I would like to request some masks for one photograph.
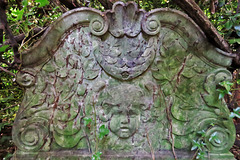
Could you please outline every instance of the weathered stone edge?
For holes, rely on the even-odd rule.
[[[64,14],[51,25],[47,30],[39,41],[31,49],[27,51],[22,53],[22,67],[33,67],[42,64],[51,58],[55,51],[58,47],[60,45],[62,36],[68,31],[75,26],[89,26],[92,20],[100,19],[104,24],[103,28],[101,32],[106,32],[108,29],[108,23],[106,13],[110,11],[102,12],[92,8],[87,8],[83,7],[83,8],[74,9]],[[161,9],[156,9],[149,12],[145,13],[144,20],[145,22],[150,16],[155,16],[159,19],[162,27],[167,27],[167,25],[173,26],[175,31],[179,31],[179,33],[186,37],[186,41],[187,40],[191,49],[190,50],[194,51],[194,54],[201,58],[206,62],[207,61],[214,64],[226,67],[230,66],[232,64],[232,60],[236,55],[228,53],[216,48],[209,43],[206,43],[207,39],[205,35],[196,23],[187,15],[179,11],[173,9],[165,8],[159,8]],[[113,5],[116,6],[117,4],[124,5],[122,2],[118,2]],[[193,30],[197,34],[190,34]],[[171,15],[175,15],[170,18],[168,17]],[[169,16],[162,16],[166,14]],[[188,24],[182,26],[184,23]],[[49,46],[53,46],[50,49]],[[182,22],[179,21],[182,20]]]

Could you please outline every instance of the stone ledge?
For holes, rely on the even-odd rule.
[[[58,150],[60,151],[42,152],[37,153],[31,152],[33,153],[21,152],[16,152],[14,155],[13,160],[19,160],[17,159],[26,160],[46,160],[44,159],[53,160],[90,160],[92,155],[91,153],[86,150]],[[104,160],[148,160],[152,159],[152,157],[150,153],[138,152],[119,152],[107,151],[102,154],[101,159]],[[161,151],[155,152],[155,159],[158,160],[174,160],[173,154],[172,151],[167,150],[163,150]],[[230,153],[222,154],[213,154],[211,153],[206,156],[207,159],[212,160],[234,160],[234,159],[233,155],[229,152]],[[175,152],[177,156],[178,160],[192,160],[193,157],[195,152],[190,152],[183,150],[176,150]]]

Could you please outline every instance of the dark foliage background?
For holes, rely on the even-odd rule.
[[[75,8],[84,7],[92,7],[103,11],[111,8],[115,0],[0,0],[0,78],[0,158],[4,158],[7,159],[12,156],[14,150],[14,146],[11,141],[11,127],[12,125],[23,96],[23,90],[15,81],[15,75],[21,67],[21,52],[30,48],[41,36],[49,25],[62,14],[67,11]],[[229,45],[229,46],[226,50],[238,55],[240,51],[240,0],[191,0],[194,2],[200,7],[203,12],[215,27],[219,33]],[[238,82],[239,76],[239,72],[238,67],[240,66],[237,59],[233,66],[229,69],[232,71],[234,79],[231,88],[232,95],[225,95],[230,111],[239,106],[240,102],[240,95],[238,90],[239,86]],[[179,0],[135,0],[139,7],[148,11],[155,8],[168,7],[181,10],[180,4],[174,3],[177,1],[185,6],[185,0],[178,1]],[[232,149],[232,151],[240,160],[240,151],[239,153],[240,142],[237,137],[236,144]],[[238,118],[234,118],[238,134],[240,131],[240,121]],[[220,46],[222,45],[217,42],[213,42]],[[214,37],[215,35],[209,35]]]

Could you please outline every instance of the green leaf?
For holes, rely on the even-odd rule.
[[[209,139],[210,142],[214,141],[217,137],[217,132],[215,132],[212,134],[211,135]]]
[[[232,17],[240,17],[240,13],[237,14]]]
[[[196,159],[203,159],[205,155],[205,152],[202,151],[198,153]]]
[[[219,93],[219,97],[217,98],[222,99],[223,99],[225,95],[225,93]]]
[[[240,79],[238,79],[237,82],[237,84],[240,84]]]
[[[16,17],[14,21],[17,21],[22,20],[24,11],[24,9],[21,10],[17,9],[12,9],[11,7],[11,15],[15,17]]]
[[[4,98],[0,97],[0,102],[2,103],[6,102],[10,100],[13,100],[14,99],[13,95],[9,95],[11,96]]]
[[[225,23],[225,27],[228,31],[229,30],[232,28],[233,24],[234,23],[230,20],[229,20]]]
[[[49,4],[49,1],[47,0],[36,0],[34,1],[39,3],[41,4],[37,7],[43,7]]]
[[[225,0],[220,0],[218,4],[219,9],[220,8],[224,5],[225,5]]]
[[[92,155],[92,160],[101,160],[100,156],[102,155],[102,152],[96,152],[96,153]]]
[[[7,154],[3,159],[3,160],[7,160],[11,158],[12,156],[13,158],[13,154],[11,153],[7,153]]]
[[[215,124],[213,123],[209,124],[212,126],[215,126]]]
[[[234,28],[236,31],[240,31],[240,25],[236,25],[238,26],[234,26]]]
[[[221,143],[221,141],[217,136],[214,141],[219,144]]]
[[[101,125],[101,127],[99,129],[99,138],[101,139],[105,136],[109,134],[109,132],[108,128],[105,127],[105,125]]]
[[[9,123],[0,123],[0,131],[1,133],[1,129],[5,127],[7,125],[12,125]]]
[[[86,126],[92,122],[92,119],[87,117],[86,117],[82,120],[84,120],[84,126]]]
[[[240,38],[237,39],[233,38],[234,39],[230,39],[227,41],[231,44],[237,43],[240,44]]]
[[[196,145],[195,145],[191,148],[191,151],[195,150],[199,147]]]
[[[234,118],[235,117],[240,118],[240,114],[238,114],[231,112],[229,116],[230,118]]]
[[[11,45],[2,45],[4,46],[0,47],[0,52],[5,52],[5,50]]]
[[[28,3],[28,0],[23,0],[22,3],[22,4],[24,8],[27,7]]]
[[[206,136],[206,132],[203,130],[201,131],[196,132],[202,136],[200,137],[205,137]]]
[[[239,38],[240,36],[240,31],[236,31],[236,33],[238,36]]]
[[[232,110],[235,112],[236,114],[236,112],[240,112],[240,107],[238,107]]]

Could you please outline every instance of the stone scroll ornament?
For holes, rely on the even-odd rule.
[[[50,26],[40,41],[30,50],[22,54],[22,68],[17,75],[17,82],[25,88],[25,94],[13,127],[13,140],[17,148],[13,159],[91,159],[92,154],[102,151],[102,159],[165,159],[170,160],[175,158],[185,160],[192,159],[196,152],[191,150],[194,141],[204,142],[203,149],[206,159],[217,160],[230,160],[234,157],[229,151],[235,140],[235,129],[232,121],[229,117],[229,111],[224,101],[218,99],[219,94],[217,90],[219,83],[226,80],[231,80],[231,74],[226,68],[230,66],[234,56],[220,50],[209,43],[207,38],[197,25],[186,15],[178,11],[170,9],[157,9],[147,12],[138,9],[134,2],[123,3],[117,1],[111,11],[101,12],[97,10],[88,8],[81,8],[70,11],[64,14]],[[102,126],[109,130],[108,134],[99,138]],[[205,132],[204,137],[198,132]],[[214,139],[210,137],[218,137]]]

